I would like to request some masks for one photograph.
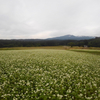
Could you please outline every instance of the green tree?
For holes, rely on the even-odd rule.
[[[75,44],[74,42],[69,42],[68,45],[69,46],[73,47]]]

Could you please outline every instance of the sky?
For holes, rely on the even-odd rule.
[[[100,0],[0,0],[0,39],[42,39],[67,35],[84,36],[100,36]]]

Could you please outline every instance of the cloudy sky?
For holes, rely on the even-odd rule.
[[[66,35],[68,34],[82,36],[100,36],[100,0],[0,0],[0,39],[26,39],[47,38],[53,37]]]

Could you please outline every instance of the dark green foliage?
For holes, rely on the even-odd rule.
[[[30,39],[26,40],[28,39],[20,40],[0,40],[0,48],[7,47],[26,47],[41,46],[55,46],[64,45],[68,45],[72,47],[73,46],[84,46],[85,45],[91,47],[100,47],[100,39],[98,36],[98,38],[87,40],[38,40]]]

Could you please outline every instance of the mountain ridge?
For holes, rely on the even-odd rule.
[[[47,38],[47,40],[86,40],[96,38],[93,36],[80,36],[68,35],[63,35],[65,36],[61,36],[52,38]]]

